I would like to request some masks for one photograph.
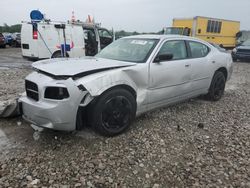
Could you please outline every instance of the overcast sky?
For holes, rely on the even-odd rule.
[[[185,17],[202,16],[236,20],[241,22],[241,29],[250,29],[250,15],[249,17],[250,0],[87,0],[18,0],[1,0],[0,13],[0,26],[4,23],[10,25],[19,23],[24,20],[29,21],[30,20],[29,15],[31,10],[38,9],[45,14],[48,19],[59,21],[65,21],[71,19],[71,12],[74,11],[76,19],[85,20],[88,14],[95,17],[96,22],[101,22],[103,27],[110,29],[113,27],[116,30],[120,30],[144,32],[155,32],[160,30],[165,26],[171,26],[173,18]]]

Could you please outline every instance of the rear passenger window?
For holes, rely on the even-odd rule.
[[[197,42],[192,42],[190,41],[188,42],[190,47],[191,52],[191,56],[192,58],[196,58],[205,57],[209,52],[209,48],[205,45],[201,43]]]
[[[185,42],[180,40],[176,41],[168,41],[163,44],[158,54],[160,55],[163,54],[172,54],[173,56],[173,60],[182,59],[183,59],[187,58],[187,54]]]

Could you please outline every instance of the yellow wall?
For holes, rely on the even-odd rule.
[[[218,19],[202,17],[196,17],[192,19],[174,19],[173,22],[173,27],[186,27],[191,28],[191,32],[192,31],[194,30],[193,26],[193,22],[196,18],[197,23],[195,33],[195,37],[205,40],[209,42],[212,42],[220,45],[221,44],[225,47],[234,47],[236,43],[236,33],[239,32],[240,28],[240,22]],[[207,28],[208,20],[222,21],[221,33],[211,33],[207,32]],[[199,28],[201,32],[199,34],[198,32]]]
[[[231,21],[216,19],[212,19],[208,18],[198,17],[197,20],[197,25],[196,32],[195,36],[201,39],[205,40],[209,42],[215,43],[220,45],[221,44],[225,47],[234,47],[236,43],[236,33],[239,32],[240,28],[240,22]],[[211,33],[207,32],[207,26],[208,20],[222,21],[221,32],[219,33]],[[201,29],[201,33],[198,33],[198,29]]]
[[[186,28],[184,27],[192,28],[193,27],[193,19],[173,19],[173,27],[181,27]],[[190,33],[192,37],[192,29],[191,30],[191,33]]]
[[[173,27],[185,27],[192,28],[193,24],[193,19],[173,19]]]

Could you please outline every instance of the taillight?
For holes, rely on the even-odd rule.
[[[38,39],[38,33],[37,24],[35,23],[32,24],[33,28],[33,39],[36,40]]]
[[[34,40],[38,39],[38,31],[33,31],[33,39],[36,39]]]

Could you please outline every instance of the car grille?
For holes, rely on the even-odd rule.
[[[40,100],[39,99],[38,87],[37,84],[34,83],[30,81],[26,80],[25,81],[25,85],[27,97],[28,97],[36,101]]]

